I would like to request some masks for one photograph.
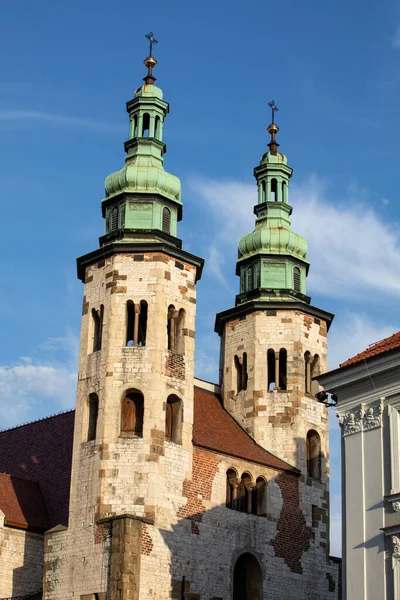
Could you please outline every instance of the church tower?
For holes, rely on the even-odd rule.
[[[163,160],[166,148],[163,138],[164,122],[169,110],[161,89],[155,85],[154,69],[156,61],[151,52],[144,62],[147,72],[142,85],[126,105],[130,124],[130,136],[125,143],[126,159],[122,169],[108,176],[105,182],[106,194],[101,206],[106,229],[99,248],[77,259],[78,276],[84,284],[73,452],[68,539],[62,563],[48,563],[46,577],[51,598],[101,598],[107,580],[109,598],[138,599],[140,543],[146,543],[145,526],[161,520],[164,512],[170,509],[175,480],[165,467],[166,444],[176,461],[179,478],[191,470],[194,382],[194,347],[196,304],[196,284],[201,275],[204,260],[185,251],[177,235],[177,224],[182,218],[181,184],[179,179],[164,169]],[[150,33],[150,47],[156,41]],[[104,549],[104,544],[110,544],[109,552]]]
[[[327,334],[333,315],[311,305],[306,286],[309,264],[306,257],[308,245],[305,239],[292,231],[290,220],[289,188],[292,170],[288,165],[286,156],[278,150],[279,145],[276,138],[279,129],[274,120],[276,105],[271,101],[272,122],[268,129],[270,136],[269,149],[262,157],[254,172],[258,188],[258,202],[254,209],[256,218],[254,231],[240,238],[236,273],[240,278],[240,292],[236,297],[235,307],[218,314],[216,320],[216,331],[221,335],[221,382],[224,405],[260,444],[302,471],[303,476],[328,484],[328,419],[326,407],[315,399],[319,384],[312,379],[319,373],[326,371],[327,345]]]

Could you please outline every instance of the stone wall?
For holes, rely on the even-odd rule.
[[[35,533],[0,525],[0,598],[8,598],[20,596],[36,592],[42,589],[43,559],[43,535]]]

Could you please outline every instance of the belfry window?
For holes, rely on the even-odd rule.
[[[90,393],[88,401],[88,422],[87,441],[91,441],[96,439],[97,425],[99,404],[98,397],[96,393]]]
[[[262,201],[263,203],[267,201],[266,188],[266,184],[265,180],[263,181],[262,182]]]
[[[247,381],[248,377],[247,368],[247,354],[248,353],[244,352],[242,357],[239,358],[236,354],[234,358],[234,363],[236,371],[236,379],[237,395],[241,391],[247,389]]]
[[[144,113],[143,115],[143,119],[142,124],[143,122],[142,129],[142,137],[149,137],[150,123],[150,116],[148,113]]]
[[[276,385],[276,379],[275,374],[276,376],[275,361],[275,351],[272,349],[268,349],[267,354],[267,366],[268,390],[271,391],[275,389]]]
[[[282,348],[279,352],[279,389],[282,390],[286,390],[287,388],[287,353],[286,349]]]
[[[241,478],[240,483],[238,487],[237,510],[241,512],[250,513],[252,512],[252,495],[253,489],[252,478],[248,473],[244,473]]]
[[[170,210],[166,207],[163,208],[162,217],[162,231],[165,233],[170,234],[171,224],[171,214]]]
[[[93,352],[97,352],[97,351],[101,350],[102,338],[102,334],[104,311],[104,307],[105,306],[101,305],[99,310],[92,309],[93,333]]]
[[[138,390],[132,390],[126,393],[122,401],[121,410],[121,432],[127,434],[139,437],[141,437],[143,433],[144,400],[143,395]]]
[[[247,269],[247,291],[250,291],[254,289],[254,266],[249,266]]]
[[[118,229],[119,215],[119,210],[118,206],[114,206],[111,211],[110,227],[110,231],[114,232]]]
[[[273,202],[278,200],[277,191],[277,181],[274,177],[274,179],[271,179],[271,201],[273,201]]]
[[[313,379],[318,376],[320,373],[320,362],[319,355],[315,353],[313,360],[311,364],[311,384],[310,382],[311,394],[314,396],[318,393],[319,389],[319,385],[317,380]]]
[[[319,434],[314,430],[309,430],[307,434],[307,473],[309,477],[319,480],[321,477],[321,443]]]
[[[318,393],[319,389],[318,381],[312,379],[316,377],[320,374],[320,361],[318,353],[312,356],[310,352],[306,351],[304,355],[305,367],[305,392],[313,395],[314,396]]]
[[[145,346],[146,342],[147,324],[147,316],[148,306],[146,301],[142,300],[138,303],[128,300],[126,307],[126,345],[131,346],[136,345],[141,346]]]
[[[178,397],[174,395],[170,395],[167,400],[166,407],[166,421],[165,438],[167,441],[171,441],[178,444],[181,443],[182,435],[182,402]]]
[[[155,121],[155,130],[154,137],[159,140],[161,140],[161,132],[160,121],[160,117],[158,116],[156,116]]]
[[[286,197],[287,189],[287,185],[285,181],[283,181],[282,184],[281,188],[282,190],[282,202],[286,202],[287,201]]]
[[[301,292],[301,285],[300,270],[298,267],[294,267],[293,272],[293,287],[296,292]]]
[[[267,513],[267,487],[266,480],[262,477],[258,477],[256,481],[256,485],[253,491],[253,506],[252,513],[261,516],[265,516]]]
[[[184,308],[177,311],[173,305],[170,305],[168,309],[167,329],[168,341],[168,349],[178,354],[183,355],[185,350],[184,345],[184,334],[185,316],[186,314]]]

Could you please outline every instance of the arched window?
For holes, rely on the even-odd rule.
[[[282,348],[279,352],[279,386],[278,386],[280,390],[286,390],[287,388],[287,353],[286,349]]]
[[[147,324],[148,305],[145,300],[141,300],[140,303],[139,321],[138,330],[138,335],[137,342],[139,346],[145,346],[146,342]]]
[[[256,481],[256,485],[253,491],[252,512],[257,515],[261,516],[265,516],[267,513],[267,487],[266,480],[262,477],[258,477]]]
[[[233,600],[261,600],[262,596],[262,573],[260,565],[257,559],[251,553],[244,553],[237,560],[234,568],[233,585]]]
[[[166,407],[166,421],[165,438],[167,441],[171,441],[178,444],[182,443],[182,402],[178,397],[174,395],[170,395],[167,400]]]
[[[175,343],[176,323],[175,323],[178,313],[176,310],[174,305],[170,305],[168,308],[167,335],[168,333],[168,350],[175,351]]]
[[[159,140],[161,139],[161,135],[160,118],[159,116],[156,116],[155,121],[155,130],[154,137]]]
[[[294,267],[293,272],[293,287],[296,292],[301,292],[301,279],[300,270],[298,267]]]
[[[321,446],[320,437],[318,433],[314,430],[309,430],[307,434],[307,472],[308,476],[314,479],[321,480]]]
[[[247,367],[247,354],[245,351],[240,359],[236,354],[234,358],[234,363],[236,371],[236,375],[237,393],[243,390],[247,390],[247,382],[248,378]]]
[[[254,289],[254,266],[249,266],[247,269],[247,291],[250,291]]]
[[[320,374],[320,362],[319,355],[315,354],[313,359],[311,363],[310,372],[311,370],[310,376],[311,380],[310,385],[310,393],[314,396],[317,394],[320,388],[319,387],[318,381],[313,379],[316,377]]]
[[[277,180],[274,178],[275,179],[271,179],[271,201],[277,201]]]
[[[243,473],[238,487],[237,500],[237,508],[240,512],[251,513],[252,511],[252,489],[253,485],[251,476],[247,473]]]
[[[282,202],[286,202],[286,194],[287,190],[286,187],[286,183],[284,180],[282,183]]]
[[[162,231],[165,233],[170,234],[171,224],[171,214],[170,210],[166,207],[163,208],[162,217]]]
[[[266,182],[264,181],[266,180],[262,181],[262,201],[263,203],[267,201],[266,186]]]
[[[233,469],[229,469],[226,474],[226,508],[236,509],[237,491],[237,472]]]
[[[131,390],[126,393],[122,401],[121,414],[121,432],[123,433],[141,437],[143,432],[144,401],[142,393],[136,390]]]
[[[275,351],[272,349],[268,349],[267,354],[267,366],[268,386],[268,390],[270,391],[274,390],[276,386],[275,367]]]
[[[96,439],[96,437],[99,402],[97,394],[91,393],[88,400],[88,422],[87,441],[91,441]]]
[[[119,215],[119,211],[118,206],[114,206],[111,211],[111,216],[110,231],[114,232],[118,229]]]
[[[99,310],[92,309],[93,333],[93,352],[97,352],[97,351],[101,350],[102,338],[102,333],[104,313],[104,307],[105,306],[101,305]]]
[[[183,356],[184,354],[184,336],[185,314],[185,310],[181,308],[178,312],[172,304],[168,308],[167,334],[168,336],[168,349]]]
[[[150,116],[148,113],[144,113],[143,115],[143,119],[142,124],[143,122],[142,131],[142,137],[147,137],[149,136],[150,122]]]
[[[305,369],[305,391],[306,393],[310,393],[311,389],[311,361],[312,361],[310,352],[306,351],[304,355]]]
[[[128,300],[126,304],[126,345],[131,346],[136,345],[141,346],[145,346],[146,342],[147,318],[147,312],[148,306],[146,301],[142,300],[138,303]]]

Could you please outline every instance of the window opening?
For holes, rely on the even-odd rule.
[[[261,588],[262,574],[260,565],[256,558],[251,553],[244,553],[237,560],[234,568],[233,587],[233,600],[261,600],[262,594]]]
[[[282,390],[286,390],[287,388],[287,353],[286,349],[282,348],[279,352],[279,389]]]
[[[311,389],[310,385],[311,381],[311,355],[309,351],[306,351],[304,355],[305,367],[305,391],[306,393],[310,393]]]
[[[237,491],[237,474],[234,469],[229,469],[226,474],[226,508],[236,509]]]
[[[307,434],[307,472],[309,477],[319,480],[321,477],[321,446],[320,437],[318,433],[314,430],[310,430]]]
[[[301,292],[301,288],[300,269],[297,267],[296,266],[293,270],[294,290],[297,292]]]
[[[275,351],[272,349],[268,349],[267,356],[267,364],[268,386],[268,390],[270,391],[274,390],[276,386],[275,371]]]
[[[317,380],[313,379],[318,376],[320,373],[320,362],[319,355],[315,354],[310,366],[310,393],[314,396],[318,393],[319,389],[319,385]]]
[[[148,309],[148,305],[145,300],[141,300],[140,303],[139,321],[138,332],[138,346],[146,346],[147,321]]]
[[[238,357],[239,356],[235,355],[234,360],[235,367],[236,371],[236,376],[237,376],[236,380],[237,394],[243,389],[243,382],[242,378],[243,374],[243,368],[242,362],[243,364],[243,359]]]
[[[170,305],[168,309],[167,334],[168,334],[168,349],[180,355],[184,355],[184,336],[185,314],[185,310],[181,308],[178,312],[173,305]]]
[[[166,424],[165,437],[167,441],[171,441],[179,444],[181,443],[182,429],[182,402],[176,395],[172,395],[168,397],[166,405]]]
[[[143,395],[138,391],[131,391],[126,393],[122,401],[121,418],[121,432],[129,433],[135,436],[141,437],[143,432],[144,400]]]
[[[91,441],[96,439],[99,402],[97,394],[91,393],[89,396],[88,404],[89,414],[88,424],[87,441]]]
[[[283,181],[282,184],[282,201],[285,202],[286,202],[286,182]]]
[[[277,180],[275,179],[271,179],[271,201],[277,201]]]
[[[102,336],[103,321],[104,313],[104,307],[102,304],[97,312],[93,307],[92,311],[93,327],[93,352],[97,352],[97,351],[101,350]]]
[[[135,314],[135,305],[132,300],[128,300],[126,304],[126,345],[131,347],[134,343],[134,336]]]
[[[133,122],[133,136],[134,138],[138,136],[138,119],[136,115],[135,116]]]
[[[115,205],[112,209],[111,214],[111,231],[113,232],[117,230],[118,229],[119,211],[118,207],[116,206]]]
[[[255,489],[253,492],[253,513],[264,517],[267,513],[267,486],[266,481],[263,477],[259,477],[256,481]]]
[[[150,121],[150,116],[148,113],[144,113],[143,116],[143,122],[142,133],[142,137],[149,137]]]
[[[162,231],[165,233],[170,234],[171,224],[171,214],[170,210],[166,207],[163,208],[162,219]]]

